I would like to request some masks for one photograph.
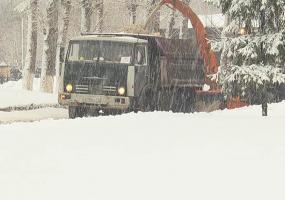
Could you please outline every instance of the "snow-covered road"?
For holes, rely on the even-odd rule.
[[[34,79],[34,91],[27,91],[22,89],[22,80],[14,82],[13,81],[0,85],[0,110],[3,109],[10,107],[26,106],[30,106],[31,104],[36,105],[44,105],[48,104],[53,105],[58,103],[57,98],[57,93],[53,94],[41,93],[39,88],[40,84],[40,80],[38,79]]]
[[[66,119],[68,116],[68,111],[59,107],[57,100],[57,93],[51,94],[41,93],[39,88],[40,84],[40,79],[34,79],[34,91],[27,91],[22,89],[22,80],[14,82],[15,81],[8,82],[0,86],[0,124],[8,124],[18,122],[31,122],[50,119]],[[19,110],[25,110],[23,111],[13,111],[14,109]]]
[[[44,108],[35,110],[15,112],[0,112],[0,122],[9,124],[0,125],[0,200],[76,200],[80,199],[89,200],[171,200],[175,199],[184,200],[194,199],[199,200],[285,200],[285,130],[284,126],[285,114],[285,103],[269,105],[269,117],[265,118],[261,117],[261,107],[257,106],[234,110],[217,111],[212,113],[176,114],[163,112],[128,114],[118,116],[76,119],[72,120],[67,119],[67,110],[58,108]],[[56,104],[57,95],[23,91],[20,82],[11,82],[0,87],[0,108],[31,105]]]
[[[0,126],[0,199],[11,200],[76,200],[80,199],[89,200],[93,199],[106,200],[171,200],[175,199],[216,200],[266,200],[270,199],[279,200],[285,200],[285,136],[284,131],[285,103],[270,106],[268,118],[261,118],[260,106],[231,111],[220,111],[209,114],[201,113],[197,114],[149,113],[129,114],[113,117],[88,118],[72,120],[44,120],[40,122],[28,123],[18,123]]]
[[[4,112],[0,112],[0,124],[6,124],[18,122],[31,122],[44,120],[51,119],[57,120],[58,119],[67,119],[68,117],[68,113],[67,109],[57,108],[44,108],[40,109],[30,110],[24,111]]]

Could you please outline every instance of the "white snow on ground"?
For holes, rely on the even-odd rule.
[[[10,82],[0,85],[0,108],[4,108],[14,106],[26,106],[32,104],[37,104],[35,105],[44,104],[57,104],[57,94],[51,94],[43,93],[39,92],[40,80],[41,79],[34,79],[34,86],[35,90],[31,92],[32,91],[27,91],[22,89],[22,81]]]
[[[270,105],[269,118],[260,118],[261,112],[259,106],[232,111],[220,111],[209,114],[202,113],[198,114],[147,113],[129,114],[113,117],[105,117],[70,120],[46,121],[31,123],[20,123],[0,126],[0,199],[11,200],[76,200],[80,199],[89,200],[93,199],[104,200],[187,200],[191,199],[200,200],[285,200],[285,133],[284,129],[285,109],[285,103]]]

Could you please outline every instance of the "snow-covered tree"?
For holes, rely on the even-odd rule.
[[[251,104],[263,104],[263,108],[267,108],[267,103],[280,99],[281,90],[285,80],[284,70],[285,56],[285,0],[205,0],[214,3],[222,8],[223,13],[227,15],[231,20],[227,27],[223,30],[223,38],[221,43],[222,53],[221,67],[218,74],[218,79],[222,86],[224,93],[229,97],[240,97]]]
[[[92,1],[90,0],[82,0],[80,1],[81,7],[81,31],[82,33],[86,33],[90,32],[91,27],[91,23],[92,7]]]
[[[40,87],[42,92],[52,93],[53,92],[54,80],[55,73],[56,57],[57,41],[58,37],[58,16],[59,0],[49,0],[47,5],[46,12],[46,22],[43,29],[44,41],[43,48],[42,63],[41,80]]]
[[[168,38],[173,38],[175,34],[175,30],[174,30],[176,15],[175,17],[176,11],[173,9],[171,12],[171,13],[168,24],[168,28],[167,32]]]
[[[28,25],[27,46],[27,51],[26,56],[25,65],[23,73],[23,88],[29,90],[33,90],[33,82],[35,71],[36,60],[37,48],[37,41],[38,21],[37,17],[38,9],[38,0],[30,0],[29,2],[28,17]]]
[[[95,12],[97,24],[96,22],[95,27],[95,31],[101,33],[103,31],[104,17],[104,1],[102,0],[95,0]]]
[[[181,34],[181,35],[183,39],[187,39],[188,35],[187,33],[188,31],[188,23],[189,19],[186,17],[184,17],[182,21]],[[189,5],[191,1],[192,0],[183,0],[183,2],[187,5]]]
[[[136,0],[127,0],[127,3],[126,1],[128,9],[130,18],[130,25],[132,25],[136,24],[137,17],[137,13],[138,1]]]
[[[150,23],[152,24],[148,25],[148,28],[152,28],[153,29],[149,30],[150,32],[154,31],[152,32],[159,33],[160,31],[160,12],[158,9],[155,13],[155,15]],[[160,1],[158,0],[147,0],[146,5],[147,15],[147,19],[150,16],[157,5]]]
[[[59,84],[59,78],[61,67],[61,60],[60,58],[62,57],[66,50],[65,50],[67,43],[67,35],[69,27],[70,21],[71,4],[71,0],[61,0],[59,16],[59,31],[57,44],[56,55],[56,86],[55,90],[56,92]]]

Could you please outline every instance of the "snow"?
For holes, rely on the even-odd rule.
[[[6,67],[8,65],[4,62],[1,62],[0,60],[0,67]]]
[[[9,107],[24,106],[28,106],[32,104],[36,105],[47,104],[57,104],[58,102],[56,93],[54,94],[41,93],[39,88],[40,84],[40,79],[34,79],[34,86],[35,90],[31,92],[32,91],[27,91],[22,89],[22,81],[10,82],[8,82],[2,85],[0,85],[0,92],[1,96],[0,101],[0,109],[6,108]]]
[[[284,132],[285,102],[270,105],[268,118],[261,118],[261,108],[257,106],[230,111],[219,111],[208,114],[204,113],[190,114],[178,114],[159,112],[149,113],[129,114],[113,117],[88,118],[72,120],[47,120],[31,123],[20,123],[0,126],[0,199],[11,200],[35,200],[90,199],[111,200],[116,199],[129,200],[133,199],[142,200],[171,200],[175,199],[220,200],[284,199],[285,175],[285,137]]]
[[[30,200],[95,199],[106,200],[121,199],[125,200],[142,199],[155,200],[159,199],[168,200],[178,199],[217,200],[241,199],[246,200],[258,199],[263,200],[271,199],[280,200],[285,198],[284,188],[285,184],[285,137],[284,132],[285,102],[270,105],[267,118],[261,117],[261,106],[255,106],[232,110],[217,111],[211,113],[177,114],[162,112],[127,114],[119,116],[76,119],[72,120],[62,119],[67,117],[67,110],[59,108],[44,108],[30,111],[12,112],[0,112],[0,122],[21,122],[0,126],[0,199],[11,200]],[[35,92],[29,92],[21,89],[21,81],[17,82],[9,82],[0,86],[1,99],[0,103],[1,107],[12,107],[16,105],[56,103],[56,94],[41,94],[37,86]],[[35,86],[39,85],[39,80],[35,80]]]

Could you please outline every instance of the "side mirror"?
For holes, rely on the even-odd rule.
[[[60,50],[60,63],[63,63],[64,61],[65,52],[65,48],[63,47],[61,47]]]
[[[137,61],[139,65],[142,65],[144,60],[143,56],[141,52],[138,52],[138,56]]]
[[[142,66],[140,65],[145,65],[146,63],[146,47],[144,46],[137,46],[136,49],[135,58],[135,62],[136,64]]]

